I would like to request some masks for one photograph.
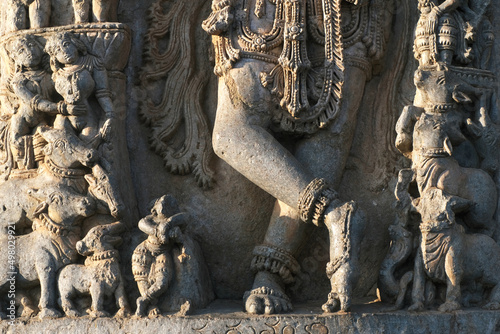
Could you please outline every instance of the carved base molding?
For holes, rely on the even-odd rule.
[[[16,321],[15,325],[8,325],[7,321],[0,322],[0,333],[66,333],[70,332],[74,334],[93,333],[207,333],[243,334],[247,333],[280,334],[307,333],[311,334],[352,333],[383,333],[387,334],[414,333],[491,333],[500,329],[500,312],[472,309],[447,313],[439,313],[435,311],[416,312],[385,312],[386,305],[378,303],[353,306],[353,312],[327,315],[323,315],[318,306],[297,305],[294,312],[278,316],[250,316],[242,311],[244,306],[238,301],[224,301],[218,300],[208,308],[186,317],[164,316],[153,319],[125,319],[103,318],[95,319],[87,317],[72,319],[67,318],[41,321],[36,320],[26,321]],[[311,305],[321,305],[319,302]]]

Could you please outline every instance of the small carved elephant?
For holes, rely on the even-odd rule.
[[[113,248],[122,241],[120,237],[112,235],[122,231],[122,224],[119,222],[113,224],[94,226],[87,234],[83,240],[77,242],[76,248],[79,253],[87,257],[84,265],[72,264],[65,267],[60,271],[58,278],[58,284],[60,295],[60,305],[67,316],[72,317],[80,316],[79,312],[72,303],[71,298],[77,293],[90,293],[92,299],[91,316],[96,317],[110,316],[103,308],[104,297],[114,295],[119,309],[115,317],[124,317],[131,313],[125,294],[123,279],[120,270],[117,251]]]

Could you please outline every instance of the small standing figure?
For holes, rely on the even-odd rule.
[[[73,4],[75,17],[75,23],[89,22],[92,15],[92,21],[97,22],[117,22],[117,9],[119,0],[73,0]]]
[[[132,259],[132,270],[141,295],[137,300],[137,305],[136,316],[145,316],[149,305],[149,316],[152,317],[160,315],[160,309],[157,307],[158,297],[165,292],[170,286],[174,273],[174,268],[172,256],[172,249],[182,238],[182,233],[179,226],[185,223],[186,217],[186,213],[180,213],[176,202],[174,198],[170,196],[163,196],[157,199],[151,211],[151,215],[148,215],[139,222],[138,226],[140,230],[148,234],[148,238],[135,249]]]
[[[30,149],[28,143],[30,139],[25,136],[30,134],[33,128],[39,124],[44,122],[44,113],[55,114],[62,114],[67,112],[65,102],[55,103],[50,101],[51,97],[55,92],[50,73],[43,67],[43,57],[44,59],[43,47],[34,35],[26,35],[12,41],[8,47],[8,52],[15,65],[15,70],[9,83],[10,88],[19,103],[12,103],[10,110],[11,115],[9,133],[10,147],[14,160],[17,164],[17,169],[26,169],[34,167],[29,153]]]
[[[51,0],[11,0],[6,2],[7,5],[5,22],[6,26],[6,32],[14,31],[32,28],[40,28],[49,26],[51,14]]]
[[[107,134],[111,133],[111,124],[114,117],[114,108],[108,84],[107,72],[100,58],[89,53],[87,46],[72,33],[65,32],[55,34],[48,38],[45,49],[51,58],[50,62],[53,72],[52,76],[56,91],[62,96],[70,111],[68,116],[58,115],[54,123],[54,128],[71,130],[83,140],[88,142],[102,137],[106,140]],[[105,113],[103,118],[99,109]],[[93,96],[99,103],[94,103]]]

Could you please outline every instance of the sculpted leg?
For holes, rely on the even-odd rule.
[[[90,288],[90,292],[92,300],[91,314],[89,314],[93,317],[108,317],[109,315],[104,309],[103,305],[104,301],[104,295],[105,287],[100,285],[96,282],[93,283]]]
[[[48,27],[50,23],[51,11],[51,0],[34,0],[29,6],[29,15],[31,28],[37,28]]]
[[[29,24],[27,21],[27,9],[25,5],[20,1],[7,1],[8,6],[6,10],[6,17],[5,28],[6,32],[16,31],[29,28]]]
[[[75,19],[75,23],[78,23],[89,22],[90,8],[90,0],[73,0],[73,4]]]
[[[301,192],[314,178],[309,172],[270,132],[270,109],[276,107],[276,103],[272,98],[270,92],[261,86],[259,76],[262,71],[269,70],[270,64],[253,60],[250,62],[243,59],[229,73],[226,77],[219,80],[219,101],[213,135],[213,145],[215,153],[222,159],[254,183],[270,194],[292,207],[296,207]]]
[[[104,22],[109,21],[108,18],[110,9],[110,5],[111,7],[113,1],[107,0],[93,0],[93,9],[92,7],[93,14],[93,18],[94,22]]]
[[[307,230],[312,228],[311,224],[306,224],[300,219],[296,204],[292,207],[278,200],[275,207],[263,245],[256,247],[251,268],[257,272],[252,290],[245,295],[246,309],[249,313],[277,313],[291,309],[291,303],[284,291],[284,284],[293,282],[295,275],[301,270],[294,256],[308,235]],[[346,72],[346,101],[342,106],[341,114],[328,129],[318,131],[313,137],[297,142],[294,155],[308,174],[323,178],[331,187],[338,188],[350,149],[356,124],[357,112],[361,99],[366,78],[365,73],[357,68],[347,67]],[[336,200],[325,211],[325,223],[330,231],[331,244],[339,246],[332,247],[331,261],[342,264],[336,268],[330,267],[330,273],[335,300],[336,307],[329,306],[324,310],[330,312],[338,310],[341,306],[345,310],[349,308],[351,291],[356,277],[358,252],[365,223],[363,215],[352,202],[346,207],[343,202]],[[351,246],[348,253],[344,253],[346,231],[349,232]]]
[[[47,318],[54,318],[61,317],[61,313],[54,308],[55,304],[55,295],[56,265],[51,262],[39,261],[44,263],[37,263],[37,267],[36,267],[40,282],[40,296],[39,307],[40,311],[39,315],[40,319]]]

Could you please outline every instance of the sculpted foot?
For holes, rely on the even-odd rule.
[[[76,318],[81,316],[81,315],[76,309],[68,308],[66,309],[65,307],[64,311],[66,316],[72,318]]]
[[[421,302],[417,302],[413,304],[408,308],[408,311],[413,312],[423,311],[425,308],[423,303]]]
[[[322,305],[322,309],[324,313],[332,313],[336,312],[340,310],[340,301],[336,293],[329,293],[328,297],[328,301],[326,303]]]
[[[102,317],[108,317],[110,316],[109,313],[101,310],[92,310],[90,314],[91,317],[97,317],[95,318]]]
[[[159,308],[158,307],[154,307],[150,309],[148,316],[148,318],[152,319],[155,318],[159,317],[161,314],[161,312]]]
[[[127,307],[123,307],[119,309],[115,315],[115,318],[123,318],[128,317],[131,313],[130,309]]]
[[[27,299],[25,296],[21,302],[24,307],[21,316],[23,318],[29,318],[37,314],[38,313],[38,309],[29,302],[24,302],[25,299]]]
[[[461,304],[455,301],[448,301],[439,306],[438,310],[441,312],[450,312],[461,309]]]
[[[482,307],[483,309],[490,310],[499,310],[500,308],[500,303],[498,302],[490,302],[488,303]]]
[[[327,265],[327,275],[331,282],[332,290],[329,296],[327,303],[323,305],[323,312],[349,311],[351,306],[351,297],[353,288],[359,273],[358,256],[366,220],[363,213],[359,210],[354,202],[340,203],[334,200],[325,211],[325,215],[324,222],[329,231],[330,245],[330,261]]]
[[[41,320],[45,319],[49,319],[58,318],[62,316],[62,314],[58,311],[54,309],[50,308],[42,308],[38,316]]]
[[[284,292],[284,290],[280,283],[280,278],[276,275],[265,271],[257,272],[254,282],[254,287],[251,291],[247,291],[244,296],[245,308],[248,313],[253,314],[273,314],[292,311],[292,305],[289,298]]]

